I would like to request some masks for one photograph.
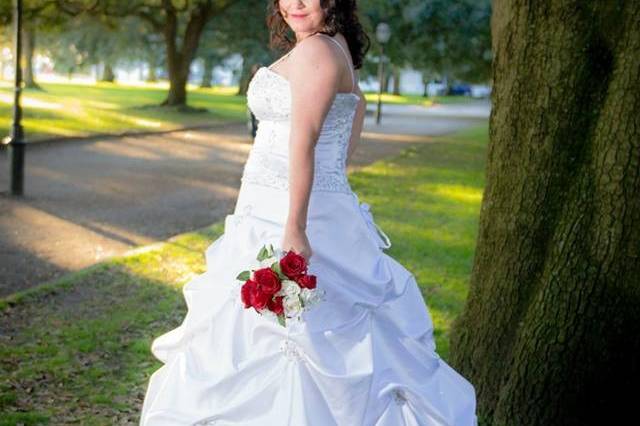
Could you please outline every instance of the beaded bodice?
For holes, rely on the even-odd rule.
[[[242,181],[279,188],[287,191],[289,184],[288,178],[289,160],[289,140],[291,109],[291,95],[289,82],[284,77],[267,67],[262,67],[256,72],[247,89],[247,105],[259,121],[255,139],[243,172]],[[315,149],[314,177],[312,191],[330,191],[352,193],[346,174],[346,159],[350,136],[359,96],[354,93],[337,93],[324,121]]]

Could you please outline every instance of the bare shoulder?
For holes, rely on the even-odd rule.
[[[332,41],[328,40],[326,36],[318,34],[303,40],[292,54],[292,58],[296,65],[296,68],[306,68],[307,71],[318,71],[323,70],[336,73],[339,71],[340,63],[339,58]]]

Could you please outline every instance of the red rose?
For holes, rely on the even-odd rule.
[[[253,304],[252,306],[258,311],[262,310],[267,307],[268,302],[271,298],[270,294],[264,292],[258,287],[255,293],[253,293]]]
[[[271,299],[271,295],[261,290],[259,284],[255,281],[250,279],[245,282],[241,288],[241,299],[244,304],[244,307],[247,308],[254,307],[258,311],[264,309],[267,305],[270,299]]]
[[[297,280],[297,282],[302,288],[313,289],[316,287],[316,276],[314,275],[301,275]]]
[[[307,265],[306,261],[304,257],[292,251],[288,251],[286,255],[279,261],[282,273],[284,273],[288,277],[293,280],[295,280],[302,275],[306,273],[307,269]]]
[[[254,278],[257,282],[260,290],[266,294],[273,295],[281,289],[281,284],[280,280],[278,276],[272,269],[268,268],[262,268],[254,272]]]
[[[279,315],[284,313],[283,302],[283,296],[277,296],[276,295],[275,300],[269,300],[268,305],[268,309],[275,313],[275,314]]]
[[[241,299],[244,304],[244,307],[247,308],[252,307],[254,302],[254,293],[258,290],[258,286],[257,282],[253,281],[254,280],[249,279],[242,285],[241,290]]]

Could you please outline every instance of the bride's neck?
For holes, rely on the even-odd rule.
[[[296,33],[296,45],[300,44],[304,39],[321,31],[323,31],[323,27],[319,29],[307,32],[302,32]]]

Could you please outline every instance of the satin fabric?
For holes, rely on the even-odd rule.
[[[253,184],[243,184],[234,213],[226,216],[224,233],[206,249],[206,272],[194,278],[182,288],[188,311],[182,325],[154,339],[151,350],[164,365],[151,376],[145,398],[140,425],[209,425],[375,426],[476,426],[474,387],[439,357],[435,349],[432,320],[413,274],[382,250],[388,243],[375,221],[369,205],[360,202],[356,193],[311,192],[307,233],[313,253],[309,263],[309,272],[317,276],[317,288],[325,290],[325,300],[303,314],[304,321],[284,328],[273,319],[244,308],[239,298],[239,282],[235,278],[238,272],[255,263],[258,249],[264,244],[281,245],[288,204],[288,192]]]

